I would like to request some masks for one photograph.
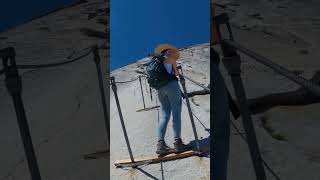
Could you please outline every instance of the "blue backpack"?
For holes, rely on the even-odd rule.
[[[155,55],[157,56],[153,56],[151,60],[147,63],[146,69],[147,73],[147,79],[150,87],[151,87],[158,90],[160,88],[165,85],[170,81],[175,79],[177,78],[173,75],[170,75],[165,68],[163,63],[165,59],[166,58],[160,55]]]

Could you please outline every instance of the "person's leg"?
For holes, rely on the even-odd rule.
[[[158,140],[164,140],[165,135],[167,127],[168,122],[169,122],[171,111],[171,106],[168,97],[165,92],[162,92],[166,89],[162,89],[158,91],[158,97],[160,105],[160,112],[159,121],[158,136]]]
[[[168,94],[168,98],[171,106],[172,112],[172,121],[174,136],[175,139],[181,139],[181,118],[182,100],[181,93],[179,83],[178,81],[173,81],[168,83],[168,85],[170,89]]]
[[[170,82],[170,95],[168,95],[172,110],[173,122],[172,120],[173,125],[174,139],[175,139],[174,146],[174,151],[177,153],[186,151],[191,149],[192,147],[183,143],[181,139],[181,120],[182,100],[180,87],[178,81],[174,81]]]
[[[230,116],[227,93],[225,83],[220,71],[217,63],[211,62],[211,85],[212,89],[211,100],[211,126],[213,135],[211,139],[212,141],[212,147],[213,159],[211,162],[211,171],[213,179],[222,180],[227,180],[227,171],[229,151],[230,127]],[[210,56],[214,56],[213,52]]]

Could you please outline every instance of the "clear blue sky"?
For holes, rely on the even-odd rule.
[[[172,44],[178,47],[183,47],[190,45],[209,42],[210,36],[210,0],[111,0],[110,3],[110,49],[111,62],[110,67],[113,70],[134,62],[137,60],[147,56],[147,54],[152,52],[156,45],[160,43],[167,43]]]

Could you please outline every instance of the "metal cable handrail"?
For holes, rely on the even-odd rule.
[[[204,129],[206,131],[210,130],[203,124],[203,123],[193,112],[192,110],[192,114],[198,121]],[[187,104],[183,101],[182,101],[185,106],[187,107]]]
[[[91,50],[86,53],[78,57],[68,61],[55,63],[50,64],[46,64],[30,65],[17,65],[17,68],[20,69],[34,69],[47,68],[60,66],[72,63],[80,60],[87,56],[91,53]]]
[[[300,85],[309,90],[313,93],[318,96],[320,96],[320,86],[312,81],[308,80],[301,76],[299,76],[295,74],[281,65],[277,64],[270,60],[246,48],[234,41],[228,40],[223,40],[222,44],[223,43],[225,43],[235,48],[241,52],[252,58],[258,62],[272,69],[276,72],[286,77],[292,81]]]
[[[182,76],[186,79],[187,79],[197,85],[201,87],[210,93],[210,89],[207,87],[192,79],[184,75],[180,75]]]
[[[117,81],[114,83],[120,84],[129,83],[134,81],[140,78],[139,77],[139,76],[135,78],[130,80],[124,81]]]
[[[278,180],[282,180],[280,178],[275,172],[269,164],[262,158],[261,158],[263,163],[271,174]],[[247,143],[248,143],[248,142],[247,138],[242,134],[244,133],[241,133],[240,129],[235,125],[233,121],[231,121],[231,123],[233,127],[244,141]]]
[[[78,54],[83,51],[89,49],[86,53],[80,56],[73,59],[67,61],[54,63],[48,64],[39,64],[21,65],[17,65],[15,66],[19,69],[33,69],[48,68],[53,67],[60,66],[72,63],[80,60],[89,55],[92,51],[92,47],[91,46],[80,50],[79,51],[74,53],[68,57],[68,59],[73,56],[73,55]],[[5,68],[4,68],[0,70],[0,75],[4,74],[5,72]]]

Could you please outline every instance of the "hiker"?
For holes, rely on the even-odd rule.
[[[218,43],[218,41],[213,26],[214,6],[212,0],[211,1],[211,34],[210,61],[211,61],[210,66],[210,85],[213,93],[210,97],[210,105],[211,109],[210,114],[210,122],[213,134],[211,139],[212,151],[213,158],[211,161],[211,175],[212,179],[221,180],[227,180],[227,172],[229,151],[230,135],[230,119],[228,94],[226,86],[223,78],[219,69],[219,61],[220,63],[219,55],[212,46]]]
[[[158,92],[158,97],[160,104],[160,115],[158,131],[158,141],[156,153],[160,155],[169,153],[173,152],[177,153],[186,151],[192,148],[188,145],[184,144],[181,139],[181,119],[182,101],[181,92],[178,80],[179,73],[177,69],[177,65],[176,61],[178,60],[180,55],[179,50],[175,47],[171,45],[167,44],[160,44],[155,50],[155,55],[153,59],[160,61],[152,61],[153,63],[160,62],[159,66],[160,72],[157,74],[158,78],[152,78],[150,74],[148,80],[151,87],[154,87]],[[170,117],[172,112],[172,122],[174,137],[174,149],[170,148],[165,142],[165,136],[167,127]],[[154,64],[150,64],[150,66],[147,66],[147,71],[148,73],[148,67],[152,68],[156,66]],[[150,69],[149,72],[153,72]],[[161,81],[159,80],[164,79]]]

